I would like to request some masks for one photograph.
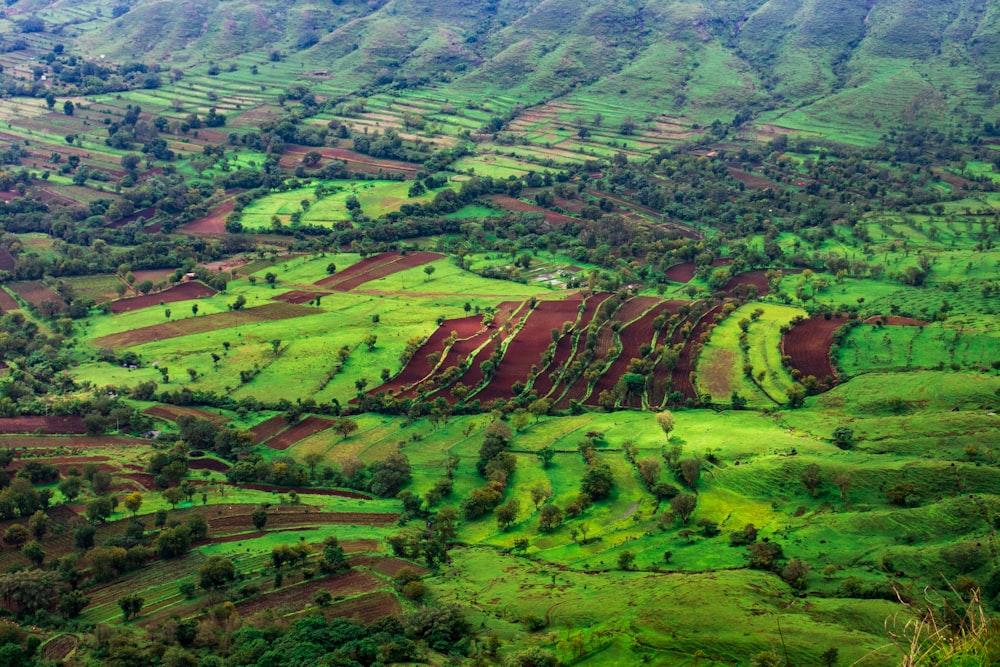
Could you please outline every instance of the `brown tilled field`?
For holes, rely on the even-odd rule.
[[[401,255],[397,253],[386,253],[367,259],[346,269],[342,272],[319,280],[315,284],[334,291],[348,291],[371,281],[386,277],[403,270],[423,265],[444,258],[443,254],[420,251]]]
[[[65,307],[65,303],[61,297],[41,282],[33,281],[26,282],[10,282],[5,285],[19,297],[26,302],[36,307],[44,301],[52,301],[59,305],[61,309]]]
[[[181,416],[187,416],[195,418],[208,420],[218,425],[224,424],[230,421],[228,417],[206,410],[190,407],[161,404],[145,409],[144,413],[151,416],[158,417],[171,421],[175,421]]]
[[[94,346],[116,349],[149,342],[162,340],[236,326],[247,323],[289,319],[315,314],[317,310],[298,305],[277,302],[256,307],[189,318],[182,320],[144,327],[102,337],[93,341]]]
[[[8,417],[0,418],[0,434],[29,434],[33,433],[55,435],[78,434],[87,433],[83,422],[83,418],[79,416],[21,416],[19,417]]]
[[[161,292],[114,301],[111,305],[111,311],[116,314],[145,308],[161,304],[171,303],[213,296],[217,291],[197,281],[182,283]]]
[[[833,343],[833,333],[846,322],[843,318],[835,317],[828,319],[821,317],[807,319],[793,326],[789,332],[782,337],[782,354],[791,357],[791,365],[805,377],[812,375],[822,382],[829,378],[836,380],[836,375],[830,356],[830,349]]]
[[[309,416],[296,424],[286,429],[264,442],[265,445],[273,449],[283,450],[308,437],[333,427],[333,420],[315,416]]]

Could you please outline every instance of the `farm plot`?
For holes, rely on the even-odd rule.
[[[353,570],[346,573],[318,579],[309,580],[282,588],[236,604],[236,608],[242,616],[266,610],[273,610],[280,614],[283,608],[289,612],[301,610],[319,590],[328,590],[333,596],[351,597],[364,593],[372,592],[386,586],[385,582],[364,571]]]
[[[384,253],[364,260],[339,273],[316,281],[315,285],[336,291],[347,291],[372,280],[378,279],[408,268],[422,265],[443,258],[443,256],[435,253],[419,252],[405,255],[394,253]]]
[[[490,383],[475,396],[483,401],[490,401],[510,395],[510,387],[515,383],[527,381],[531,368],[540,362],[540,357],[552,342],[551,330],[555,329],[560,330],[564,322],[576,320],[579,315],[579,309],[583,302],[582,294],[578,293],[562,301],[540,301],[528,315],[525,324],[509,343]]]
[[[263,444],[273,449],[284,450],[307,437],[328,429],[333,426],[332,420],[314,416],[310,416],[267,440]]]
[[[272,437],[289,426],[282,415],[276,415],[256,425],[249,430],[255,444],[259,444]]]
[[[8,292],[0,288],[0,309],[3,312],[19,309],[21,306]]]
[[[88,432],[81,416],[59,416],[31,416],[9,417],[0,418],[0,434],[33,434],[31,433],[54,435],[81,434]]]
[[[399,392],[403,395],[412,395],[417,389],[417,384],[431,374],[435,368],[431,363],[431,355],[436,353],[440,355],[445,351],[448,345],[447,341],[454,335],[457,341],[472,341],[485,331],[480,317],[471,316],[464,318],[445,321],[414,354],[410,361],[396,378],[378,388],[376,392],[388,391]],[[451,349],[448,356],[452,355]],[[446,367],[442,362],[441,367]]]
[[[124,299],[116,301],[111,304],[111,311],[116,314],[127,312],[166,303],[172,303],[206,297],[214,296],[217,291],[197,281],[193,281],[180,284],[158,293]]]
[[[101,337],[93,341],[94,347],[115,349],[237,326],[242,324],[290,319],[315,314],[320,311],[293,304],[273,303],[257,307],[190,318],[178,321],[144,327]]]
[[[321,296],[325,293],[321,292],[298,290],[294,290],[280,295],[275,296],[272,300],[295,304],[299,304],[308,303],[314,300],[317,296]]]
[[[508,195],[496,194],[488,197],[490,201],[505,209],[516,212],[531,212],[543,214],[547,222],[552,223],[576,222],[576,219],[566,215],[551,211],[539,206],[522,201]]]
[[[782,350],[784,355],[790,357],[792,367],[804,377],[813,376],[821,382],[837,379],[831,360],[830,355],[834,332],[846,322],[838,316],[827,319],[823,317],[810,318],[797,323],[782,337]]]
[[[368,623],[387,616],[401,616],[402,608],[396,596],[387,591],[378,591],[363,595],[332,605],[324,610],[324,616],[331,618],[360,618],[363,622]]]
[[[65,303],[60,296],[42,283],[35,281],[30,281],[26,282],[9,282],[6,286],[16,295],[24,301],[37,308],[42,303],[48,301],[56,304],[61,312],[65,307]]]
[[[117,296],[116,287],[124,284],[118,276],[105,274],[101,275],[74,277],[61,279],[72,287],[76,296],[93,299],[97,303],[113,300]]]
[[[618,383],[625,375],[632,359],[642,358],[641,345],[651,345],[656,334],[652,321],[660,315],[669,311],[671,303],[666,302],[658,304],[650,309],[640,318],[633,321],[620,330],[619,335],[621,346],[621,352],[606,371],[598,380],[591,393],[591,402],[595,401],[603,390],[613,391]],[[641,407],[641,397],[633,394],[622,398],[622,404],[631,407]]]
[[[611,296],[610,293],[598,293],[590,296],[585,299],[583,311],[579,311],[579,315],[570,333],[563,335],[557,343],[553,359],[549,366],[552,372],[545,372],[546,368],[536,377],[531,388],[541,397],[545,397],[549,395],[561,379],[560,375],[569,363],[573,355],[574,349],[574,336],[583,336],[583,332],[589,324],[601,303]]]
[[[306,154],[313,151],[317,152],[323,157],[319,166],[323,166],[323,161],[336,160],[345,162],[348,170],[374,174],[381,172],[386,174],[399,173],[412,178],[422,167],[418,164],[395,160],[376,158],[349,150],[341,148],[319,147],[311,147],[295,145],[288,145],[283,153],[280,164],[284,168],[293,169],[299,165]]]
[[[179,417],[184,416],[207,420],[219,425],[226,423],[230,420],[225,416],[206,410],[190,407],[165,404],[160,404],[143,410],[145,414],[171,421],[176,422]]]
[[[692,381],[691,374],[697,361],[694,357],[694,348],[701,335],[714,321],[714,316],[722,311],[723,306],[719,305],[706,312],[693,327],[681,351],[676,364],[672,370],[670,378],[674,391],[680,392],[685,398],[696,399],[697,393]]]
[[[0,270],[12,272],[16,269],[16,260],[7,248],[0,248]]]

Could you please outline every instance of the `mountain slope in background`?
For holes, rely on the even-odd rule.
[[[124,0],[112,7],[95,0],[19,0],[6,9],[11,20],[42,16],[49,29],[76,40],[83,51],[121,60],[138,59],[181,67],[242,57],[264,58],[274,50],[309,67],[334,72],[345,88],[438,84],[457,92],[501,92],[529,104],[564,96],[628,106],[639,112],[667,113],[699,122],[728,121],[741,111],[769,122],[854,127],[907,123],[958,125],[973,130],[981,120],[994,120],[1000,62],[1000,2],[975,0],[680,0],[462,0],[338,0],[330,3],[307,0],[182,0]]]

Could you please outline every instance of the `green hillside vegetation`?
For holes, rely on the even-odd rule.
[[[202,2],[9,0],[0,19],[0,665],[512,665],[990,665],[1000,663],[999,480],[1000,117],[996,112],[1000,5],[967,0],[571,2],[567,0]]]

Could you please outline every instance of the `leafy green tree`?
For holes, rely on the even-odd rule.
[[[263,529],[267,522],[268,516],[266,510],[262,507],[257,507],[251,515],[251,519],[254,526],[257,530],[263,530]]]
[[[692,494],[682,493],[671,499],[670,504],[671,511],[679,518],[682,524],[686,524],[696,507],[697,501],[697,497]]]
[[[235,580],[236,570],[231,560],[214,554],[208,558],[198,570],[199,586],[208,592],[210,601],[214,598],[216,591],[223,589],[231,582]]]
[[[138,616],[145,602],[143,598],[137,594],[130,594],[118,599],[118,604],[122,611],[125,622]]]

